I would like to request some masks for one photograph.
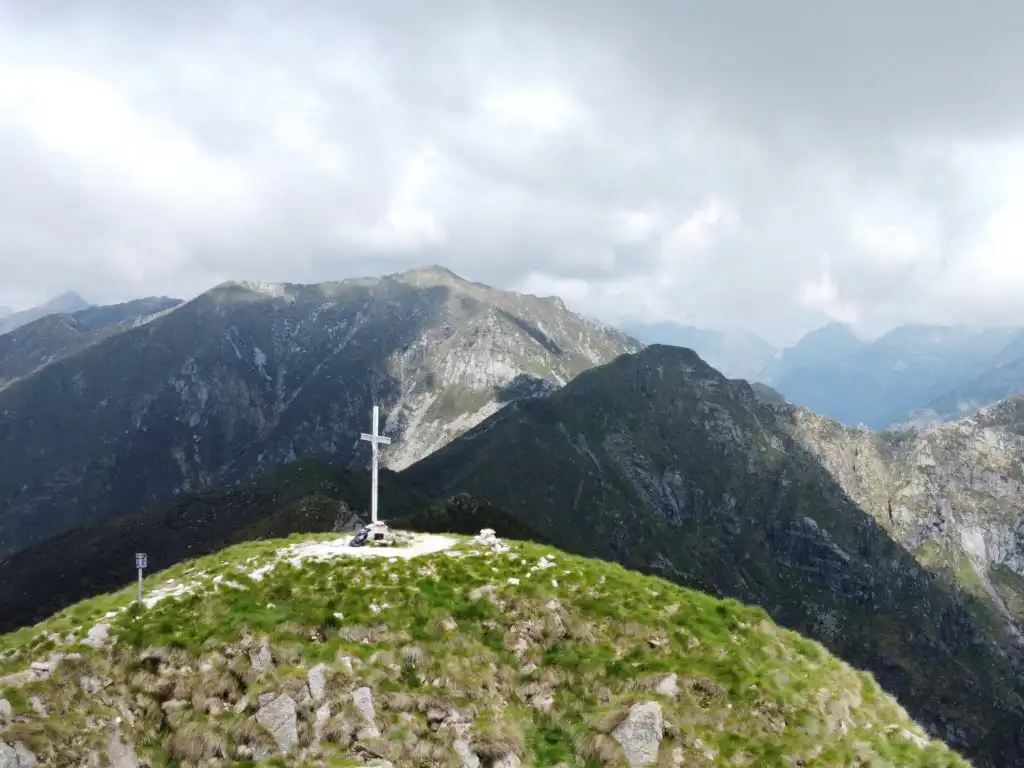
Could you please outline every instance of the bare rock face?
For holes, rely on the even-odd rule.
[[[139,760],[134,750],[130,745],[126,745],[122,740],[119,732],[113,732],[107,742],[107,756],[109,768],[139,768]]]
[[[327,680],[326,675],[327,668],[325,664],[318,664],[309,670],[307,677],[307,684],[311,697],[315,702],[320,703],[324,698],[326,691],[326,684]]]
[[[364,686],[352,691],[352,700],[362,722],[362,726],[357,733],[357,739],[363,740],[380,738],[381,733],[377,725],[372,692],[370,688]]]
[[[663,734],[664,723],[661,707],[656,701],[633,705],[626,720],[613,731],[612,735],[621,745],[631,768],[639,768],[656,765],[658,760],[658,753]]]
[[[21,743],[16,743],[12,746],[0,741],[0,768],[36,768],[37,762],[35,755],[30,751]]]
[[[258,723],[264,727],[273,737],[281,754],[288,755],[298,742],[296,703],[286,694],[282,694],[261,708],[255,716]]]
[[[249,652],[250,661],[254,670],[257,674],[261,675],[273,667],[272,655],[269,646],[268,639],[262,638],[259,648]]]
[[[659,682],[656,688],[657,693],[674,698],[678,696],[680,692],[678,684],[678,677],[674,672]]]
[[[460,737],[453,742],[452,747],[457,756],[462,762],[462,768],[480,768],[481,763],[479,758],[472,750],[468,742],[464,739]]]
[[[330,704],[325,703],[315,711],[314,732],[315,740],[319,742],[323,736],[323,730],[331,715],[331,711]]]
[[[85,639],[83,640],[83,644],[96,648],[102,648],[110,642],[110,625],[105,623],[101,623],[90,628]]]

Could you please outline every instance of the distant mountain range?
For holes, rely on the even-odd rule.
[[[0,308],[0,334],[7,333],[27,324],[46,316],[59,313],[73,313],[92,306],[74,292],[67,292],[41,305],[17,312],[13,312],[8,308]]]
[[[628,324],[623,327],[625,331],[645,344],[662,344],[693,349],[710,365],[730,378],[744,379],[749,381],[760,380],[761,373],[779,352],[775,346],[753,333],[747,332],[731,332],[706,329],[667,322],[651,324]]]
[[[865,425],[873,429],[936,425],[968,415],[985,405],[1024,392],[1024,329],[1009,327],[981,327],[906,325],[897,327],[872,342],[859,337],[850,326],[836,323],[811,331],[790,347],[779,349],[752,333],[730,333],[665,323],[629,328],[644,343],[664,343],[693,349],[726,376],[770,385],[787,399],[850,426]]]

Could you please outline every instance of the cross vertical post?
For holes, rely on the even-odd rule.
[[[391,439],[379,434],[379,406],[374,405],[372,412],[372,430],[371,434],[361,433],[361,439],[370,442],[372,447],[371,482],[371,524],[378,523],[378,473],[379,445],[387,445],[391,443]]]

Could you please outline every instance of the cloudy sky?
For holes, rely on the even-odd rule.
[[[613,322],[632,318],[751,329],[780,342],[830,319],[856,322],[871,332],[899,322],[1024,323],[1024,17],[1018,2],[746,0],[586,0],[302,2],[120,2],[34,3],[0,0],[0,304],[21,308],[73,287],[94,303],[152,294],[191,296],[225,279],[319,281],[439,262],[474,280],[564,298],[572,307]]]

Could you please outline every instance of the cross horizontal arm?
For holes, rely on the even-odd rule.
[[[385,444],[391,444],[391,438],[379,435],[376,436],[365,433],[361,433],[361,439],[364,440]]]

